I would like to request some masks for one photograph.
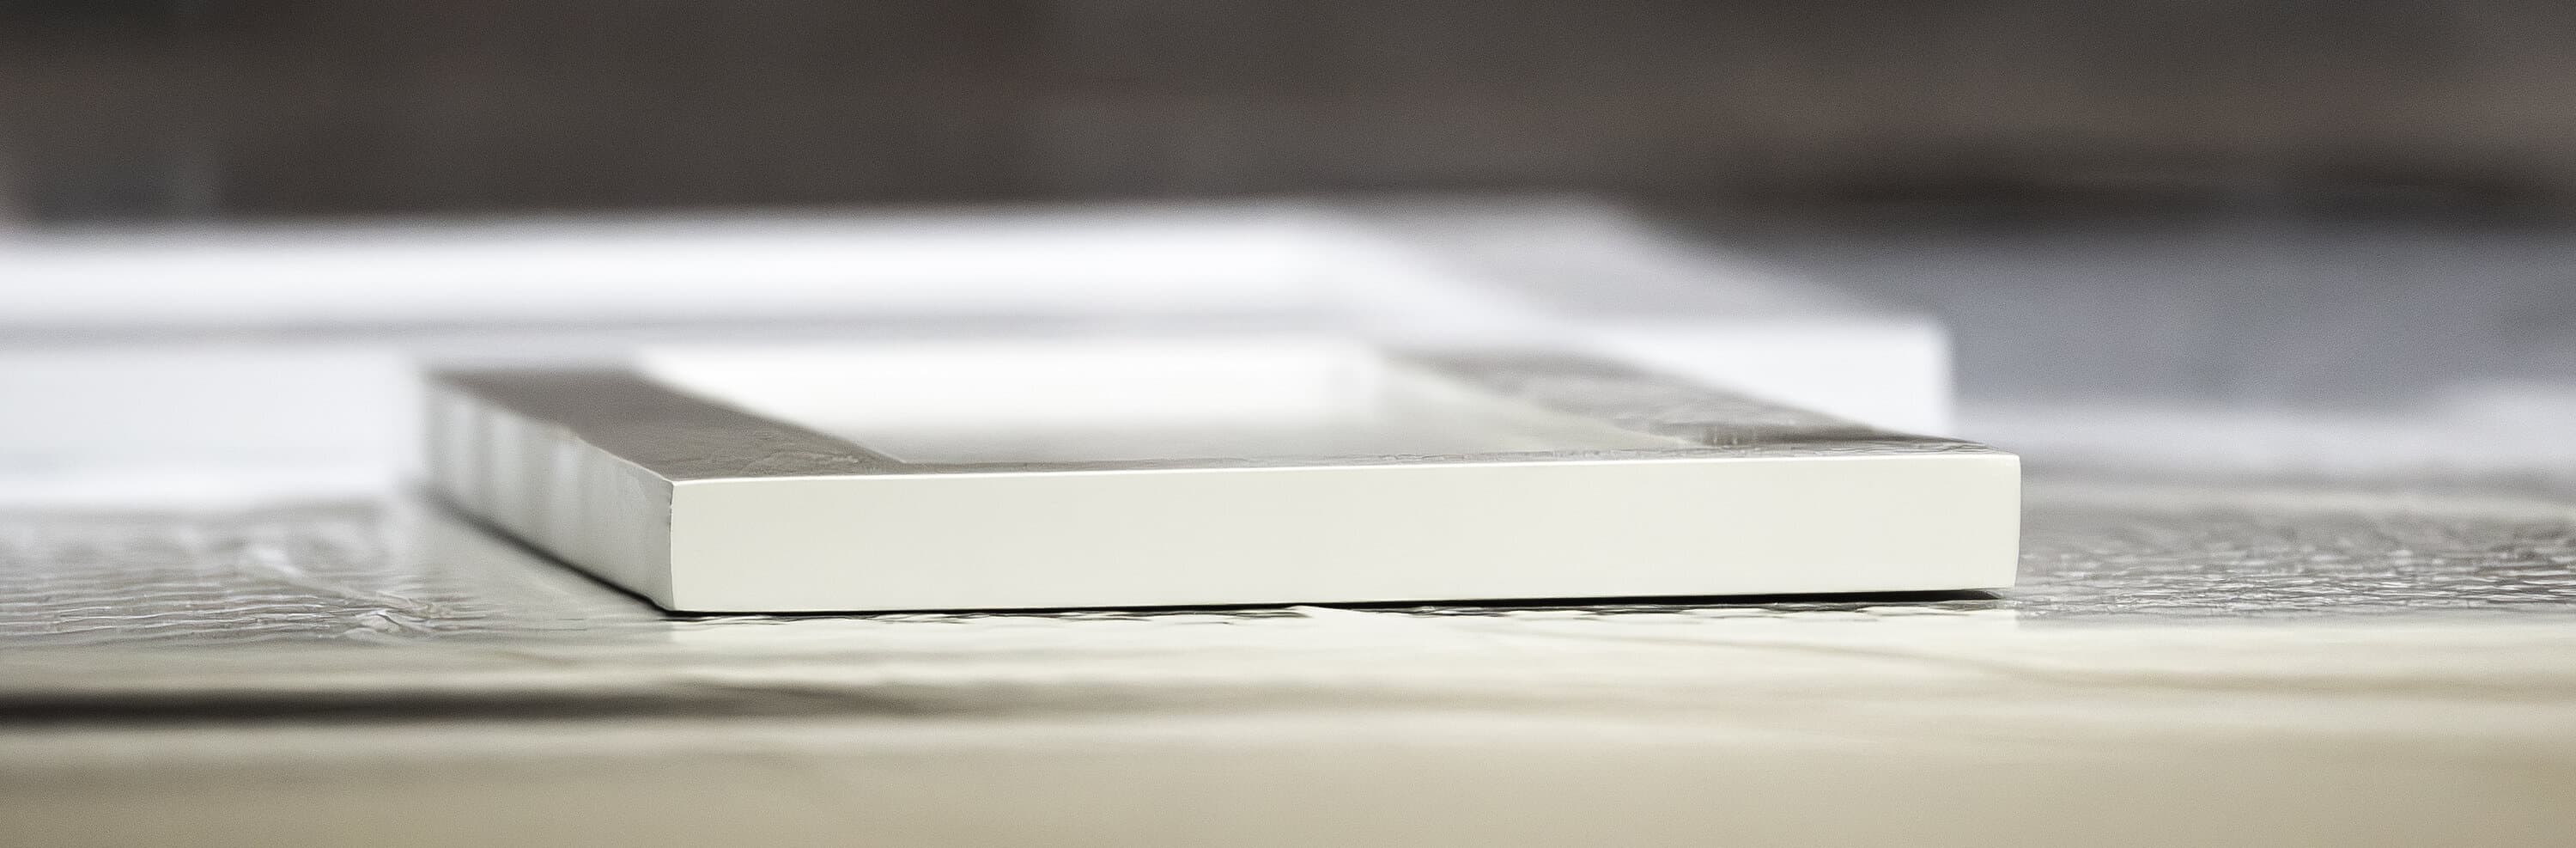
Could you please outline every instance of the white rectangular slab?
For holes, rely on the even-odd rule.
[[[1401,355],[1334,343],[1255,342],[946,344],[647,357],[636,370],[469,371],[435,379],[429,421],[434,485],[455,504],[581,567],[674,611],[751,612],[1094,607],[1920,591],[2007,587],[2013,581],[2019,513],[2018,458],[1977,444],[1891,434],[1615,366],[1548,355]]]

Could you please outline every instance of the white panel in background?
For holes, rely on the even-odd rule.
[[[0,232],[0,325],[154,328],[454,325],[458,323],[692,321],[883,315],[1177,315],[1275,313],[1314,308],[1311,219],[1296,209],[1091,208],[946,213],[692,217],[531,217],[459,222],[340,223]]]
[[[0,400],[41,412],[0,421],[0,472],[116,466],[411,470],[415,392],[403,361],[555,363],[614,359],[642,345],[915,338],[1199,337],[1279,330],[1371,337],[1409,344],[1547,345],[1616,359],[1902,432],[1948,432],[1948,340],[1934,321],[1861,304],[1807,280],[1746,263],[1704,243],[1663,232],[1616,206],[1580,200],[1501,200],[1442,203],[1300,202],[698,217],[577,217],[0,232]]]

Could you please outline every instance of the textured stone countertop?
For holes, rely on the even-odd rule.
[[[1396,840],[1489,844],[1645,838],[1839,844],[2021,842],[2557,843],[2575,826],[2576,500],[2540,486],[2168,481],[2073,473],[2032,482],[2021,586],[1989,595],[1167,611],[672,618],[397,490],[154,508],[15,505],[0,525],[0,821],[35,844],[132,844],[170,839],[437,844],[551,837],[658,844],[730,839],[1071,842]]]

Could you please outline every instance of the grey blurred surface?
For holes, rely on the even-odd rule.
[[[2576,423],[2576,228],[2543,221],[2499,221],[2440,214],[2303,213],[2275,207],[2222,212],[2035,217],[1956,207],[1904,205],[1818,216],[1700,212],[1698,226],[1748,257],[1813,280],[1937,314],[1956,342],[1960,434],[2021,452],[2040,468],[2113,468],[2152,475],[2191,469],[2249,476],[2365,480],[2401,487],[2439,481],[2510,480],[2541,486],[2576,475],[2576,445],[2564,437]]]
[[[1936,311],[1954,331],[1963,401],[1970,403],[2134,401],[2235,409],[2304,409],[2323,412],[2408,411],[2443,402],[2447,393],[2480,385],[2549,383],[2576,387],[2576,225],[2438,215],[2316,214],[2278,208],[2071,218],[1996,216],[1952,208],[1889,207],[1846,216],[1717,215],[1705,228],[1725,235],[1723,242],[1824,283]]]

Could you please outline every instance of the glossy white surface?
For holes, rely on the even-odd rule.
[[[647,374],[690,393],[854,442],[875,453],[909,464],[1242,459],[1678,447],[1691,443],[1495,395],[1418,368],[1395,367],[1367,345],[1306,339],[1273,338],[1188,341],[939,342],[645,354],[638,361]]]

